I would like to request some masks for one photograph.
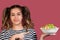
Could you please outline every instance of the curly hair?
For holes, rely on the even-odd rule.
[[[15,5],[13,5],[10,7],[5,8],[5,10],[3,12],[2,18],[3,16],[2,21],[2,26],[3,24],[2,29],[7,29],[7,30],[11,28],[12,26],[12,24],[10,18],[10,13],[11,9],[16,8],[22,9],[21,10],[23,16],[22,23],[22,24],[25,29],[26,27],[26,31],[28,28],[33,28],[34,25],[31,20],[30,13],[29,9],[25,6]]]

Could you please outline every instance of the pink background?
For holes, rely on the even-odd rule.
[[[35,26],[34,27],[37,34],[38,39],[37,37],[38,40],[39,40],[40,36],[42,33],[40,29],[39,28],[43,25],[47,24],[48,23],[52,23],[59,27],[60,28],[60,1],[58,0],[0,0],[0,20],[1,18],[0,23],[0,28],[2,25],[2,13],[3,9],[11,5],[15,4],[24,5],[28,7],[30,9],[32,21],[34,22]],[[49,36],[44,39],[47,40],[60,40],[60,33],[59,35],[60,31],[59,33],[60,30],[55,34],[57,35],[53,36]]]

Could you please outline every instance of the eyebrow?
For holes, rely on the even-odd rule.
[[[21,13],[23,12],[19,12],[17,13]]]
[[[22,12],[18,12],[16,13],[20,13]],[[12,14],[14,14],[13,12]]]

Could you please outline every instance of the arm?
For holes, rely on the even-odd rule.
[[[47,34],[42,34],[40,38],[40,40],[44,40],[45,37],[50,36]]]
[[[33,29],[32,28],[31,33],[32,38],[30,39],[34,40],[37,40],[37,36],[35,30]],[[40,40],[44,40],[45,38],[46,37],[50,35],[48,34],[42,34],[40,38]]]
[[[32,29],[31,32],[32,38],[31,39],[33,40],[37,40],[37,37],[36,33],[34,29]]]

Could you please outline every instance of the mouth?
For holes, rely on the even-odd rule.
[[[15,20],[13,21],[18,22],[20,20]]]

